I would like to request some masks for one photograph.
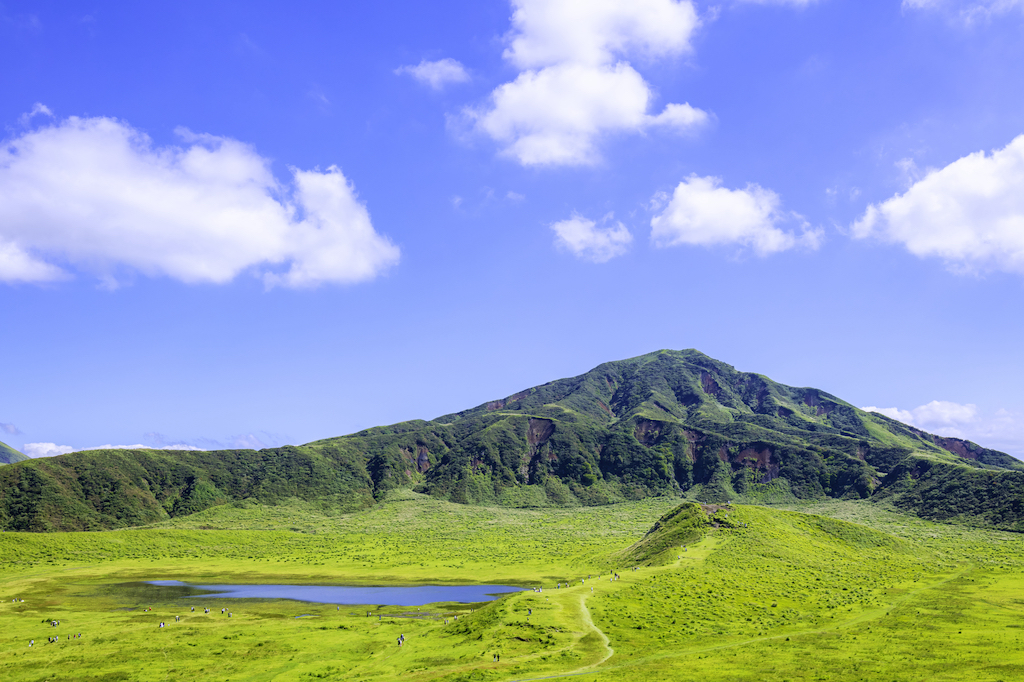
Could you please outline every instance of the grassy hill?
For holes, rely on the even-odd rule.
[[[934,436],[881,415],[861,410],[819,389],[784,386],[762,375],[738,371],[695,350],[663,351],[601,365],[582,375],[545,384],[455,414],[375,428],[298,447],[212,452],[94,451],[0,467],[0,528],[27,530],[76,530],[138,525],[189,514],[220,504],[244,500],[272,502],[293,498],[349,510],[369,506],[394,489],[409,488],[457,503],[526,507],[602,505],[654,496],[684,497],[705,502],[791,502],[801,500],[874,498],[928,518],[958,520],[1024,530],[1020,491],[1024,490],[1024,462],[964,440]]]
[[[830,501],[802,505],[815,514],[746,505],[678,505],[667,496],[599,507],[524,509],[457,504],[398,489],[370,509],[342,514],[318,511],[310,503],[222,505],[145,528],[91,533],[0,533],[0,562],[7,598],[0,602],[0,675],[1,679],[165,680],[524,680],[573,675],[585,680],[894,680],[1015,680],[1024,672],[1021,635],[1024,542],[1019,534],[929,523],[864,501]],[[232,583],[406,585],[438,582],[508,584],[535,588],[486,604],[441,603],[422,607],[317,604],[282,600],[233,600],[214,595],[184,598],[181,590],[162,590],[143,584],[146,580],[182,580],[201,585]],[[635,550],[650,552],[648,561],[637,561]],[[826,514],[859,519],[854,524]]]
[[[19,451],[0,441],[0,464],[6,464],[25,460],[29,458]]]

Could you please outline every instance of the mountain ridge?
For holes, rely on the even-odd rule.
[[[432,420],[413,420],[285,448],[202,452],[92,451],[0,468],[0,527],[23,530],[89,529],[143,524],[246,499],[269,502],[292,497],[348,509],[369,505],[395,488],[407,487],[458,503],[516,506],[596,505],[662,494],[709,502],[777,502],[832,498],[873,499],[932,519],[950,519],[1024,531],[1024,462],[965,440],[936,436],[878,414],[866,412],[820,389],[785,386],[757,373],[743,372],[692,349],[660,351],[602,364],[579,376],[559,379]],[[955,496],[940,492],[961,485]]]
[[[19,451],[3,442],[0,442],[0,465],[12,463],[29,459],[28,457]]]

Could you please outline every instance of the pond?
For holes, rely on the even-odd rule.
[[[523,591],[529,588],[500,585],[430,585],[408,586],[331,586],[327,585],[217,584],[202,585],[170,580],[147,581],[147,585],[166,589],[165,597],[260,599],[285,599],[308,602],[344,605],[371,605],[420,606],[431,603],[448,602],[468,603],[490,601],[508,593]]]

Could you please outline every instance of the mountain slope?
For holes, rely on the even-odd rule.
[[[2,442],[0,442],[0,464],[12,463],[28,459],[28,457],[22,453]]]
[[[293,447],[257,451],[183,452],[147,451],[91,451],[0,467],[0,528],[32,530],[104,528],[142,524],[245,498],[267,502],[294,497],[348,509],[368,505],[394,487],[412,487],[458,503],[524,506],[600,504],[655,495],[681,495],[707,502],[873,497],[930,518],[952,518],[1016,529],[1024,517],[1017,491],[1024,490],[1024,462],[966,441],[935,436],[874,413],[867,413],[819,389],[786,387],[758,374],[744,373],[694,350],[662,351],[602,365],[582,375],[555,381],[431,421],[416,420]],[[955,505],[944,491],[957,484]]]

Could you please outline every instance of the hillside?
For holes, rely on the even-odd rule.
[[[0,441],[0,464],[6,464],[25,460],[29,458],[19,451]]]
[[[348,510],[369,505],[392,489],[406,487],[457,503],[515,506],[596,505],[660,495],[681,496],[706,502],[744,501],[761,502],[872,497],[931,519],[951,519],[1024,530],[1020,491],[1024,489],[1024,462],[967,441],[931,435],[881,415],[862,411],[821,389],[787,387],[762,375],[740,372],[695,350],[663,351],[602,365],[582,375],[552,382],[431,421],[411,421],[293,447],[219,452],[109,451],[84,452],[0,468],[0,528],[32,530],[110,528],[152,522],[239,500],[270,502],[293,497]]]

